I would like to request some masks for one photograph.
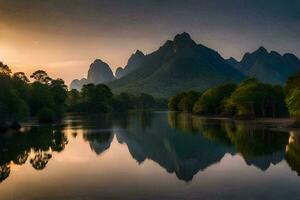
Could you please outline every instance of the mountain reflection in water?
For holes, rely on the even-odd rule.
[[[240,155],[248,166],[254,166],[262,171],[266,171],[271,166],[286,160],[291,170],[300,173],[300,136],[295,132],[288,132],[280,131],[270,125],[253,122],[239,122],[228,120],[207,119],[191,115],[172,112],[165,113],[134,112],[127,114],[121,114],[114,116],[108,115],[95,117],[81,116],[67,116],[62,126],[36,126],[28,127],[17,133],[7,133],[0,135],[0,183],[8,178],[11,172],[11,165],[22,165],[28,161],[35,170],[43,170],[51,160],[53,152],[63,152],[68,143],[68,137],[75,137],[89,143],[90,149],[98,155],[108,151],[115,137],[120,144],[126,144],[132,158],[140,164],[148,159],[153,161],[170,173],[175,173],[178,179],[188,182],[192,181],[194,176],[200,171],[205,171],[208,167],[221,161],[225,154]],[[72,130],[72,135],[66,135],[65,130]],[[82,135],[76,132],[82,131]]]

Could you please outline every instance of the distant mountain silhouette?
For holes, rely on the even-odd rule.
[[[195,90],[202,91],[210,87],[229,81],[234,81],[238,82],[248,77],[254,77],[266,83],[279,84],[284,84],[289,76],[300,70],[300,61],[294,54],[287,54],[281,55],[274,51],[268,52],[263,46],[252,53],[246,53],[240,62],[232,57],[226,60],[221,57],[217,52],[200,44],[197,44],[193,41],[188,33],[183,33],[175,36],[173,40],[168,40],[157,50],[147,55],[138,50],[129,58],[127,65],[123,68],[119,67],[116,71],[116,76],[115,78],[108,64],[98,59],[90,66],[87,79],[75,80],[71,82],[71,89],[81,89],[82,85],[89,83],[104,83],[109,85],[115,93],[123,92],[140,93],[148,93],[157,96],[167,97],[181,91]]]
[[[120,78],[126,75],[130,72],[136,70],[140,65],[142,60],[145,56],[142,51],[137,50],[134,54],[132,54],[128,61],[127,65],[123,68],[119,67],[120,68],[117,68],[115,76],[117,77],[115,78]]]
[[[112,71],[108,64],[99,59],[96,59],[90,66],[88,73],[88,78],[87,78],[89,82],[97,84],[101,83],[105,83],[114,80],[114,76]]]
[[[83,78],[79,80],[77,79],[73,80],[70,85],[70,88],[73,89],[81,90],[82,86],[89,83],[87,79],[85,78]]]
[[[156,51],[144,57],[140,62],[139,66],[134,70],[123,77],[110,83],[109,85],[115,92],[126,91],[137,93],[144,92],[159,96],[168,96],[182,90],[190,90],[188,89],[202,90],[207,88],[230,80],[241,81],[245,76],[239,71],[228,64],[217,52],[202,45],[196,44],[186,32],[175,36],[174,41],[168,41]]]
[[[99,59],[96,59],[90,66],[88,73],[87,79],[84,78],[80,80],[76,79],[71,82],[70,88],[80,90],[84,84],[92,83],[97,84],[102,83],[106,83],[114,80],[115,78],[111,69],[108,64]]]
[[[246,53],[240,62],[237,62],[235,59],[231,58],[227,60],[227,63],[239,70],[247,76],[256,78],[266,83],[277,84],[284,84],[289,76],[290,76],[300,69],[300,61],[295,55],[291,54],[287,54],[281,55],[274,51],[269,52],[263,47],[261,47],[252,53]]]

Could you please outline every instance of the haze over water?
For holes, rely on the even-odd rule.
[[[280,129],[273,124],[265,124],[250,122],[236,122],[229,120],[210,120],[185,114],[181,114],[170,112],[131,112],[123,115],[104,115],[96,117],[69,115],[64,119],[63,124],[51,127],[29,125],[19,134],[8,133],[1,136],[0,150],[0,199],[10,200],[57,199],[167,199],[277,199],[300,199],[300,178],[298,174],[300,170],[299,150],[300,146],[299,140],[300,136],[295,132],[288,132]]]

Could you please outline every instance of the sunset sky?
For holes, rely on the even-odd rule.
[[[218,51],[225,58],[232,56],[238,59],[246,52],[255,50],[260,46],[283,53],[290,52],[300,57],[300,0],[294,0],[208,0],[151,0],[145,1],[137,0],[0,0],[0,61],[10,65],[13,71],[25,71],[28,75],[38,69],[44,69],[54,78],[62,77],[69,84],[72,79],[85,77],[89,66],[94,59],[99,58],[108,63],[113,70],[117,67],[125,65],[129,56],[138,48],[146,54],[158,48],[166,39],[171,39],[178,33],[189,32],[194,40]]]

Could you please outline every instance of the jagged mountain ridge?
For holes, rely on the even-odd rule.
[[[269,51],[262,46],[255,51],[251,53],[246,53],[243,57],[241,61],[239,62],[232,58],[228,59],[227,63],[239,70],[247,76],[256,78],[263,82],[274,84],[284,84],[289,76],[293,75],[296,71],[300,70],[300,60],[294,55],[289,53],[282,55],[275,51]]]
[[[180,91],[194,89],[199,91],[218,84],[228,81],[240,81],[246,77],[243,74],[228,64],[217,52],[202,45],[195,43],[187,33],[183,33],[175,36],[173,41],[169,40],[156,51],[145,56],[136,70],[133,71],[126,76],[125,76],[108,84],[116,92],[126,91],[129,92],[143,92],[152,94],[158,96],[169,96]]]
[[[254,77],[266,83],[279,84],[284,84],[289,76],[293,74],[300,69],[300,61],[294,54],[287,54],[281,55],[274,51],[268,52],[263,46],[252,53],[246,53],[240,62],[232,57],[226,60],[221,57],[217,52],[193,41],[188,33],[183,33],[175,36],[174,40],[168,40],[157,50],[147,55],[138,50],[131,55],[125,67],[116,69],[116,77],[114,77],[110,67],[105,63],[98,59],[90,66],[89,74],[87,79],[75,80],[71,82],[71,88],[80,89],[83,84],[92,83],[103,83],[107,84],[112,88],[114,92],[149,93],[158,96],[162,96],[166,97],[180,91],[195,90],[201,91],[218,84],[230,81],[234,81],[238,82],[248,77]],[[95,65],[100,65],[97,67],[92,67]]]
[[[115,75],[118,79],[123,77],[129,73],[137,69],[142,61],[142,60],[145,56],[142,51],[138,50],[133,54],[132,54],[128,61],[127,65],[123,68],[121,67],[117,68]]]

